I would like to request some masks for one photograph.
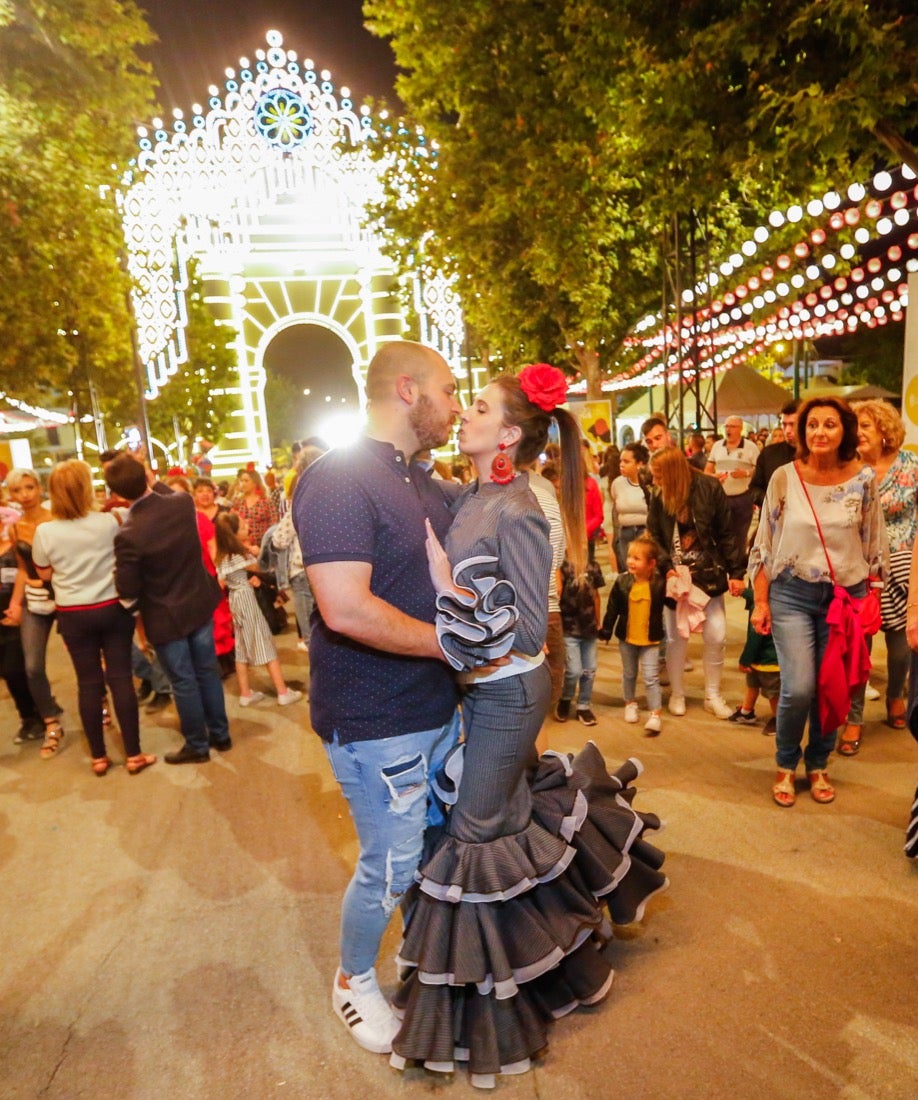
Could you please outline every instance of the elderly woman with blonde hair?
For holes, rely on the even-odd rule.
[[[918,530],[918,456],[902,447],[906,433],[901,417],[895,408],[885,400],[873,399],[853,403],[852,408],[857,418],[859,459],[874,470],[890,550],[890,577],[881,595],[882,624],[887,654],[886,724],[895,729],[906,728],[906,685],[911,655],[905,636],[909,573],[912,549]],[[862,689],[853,696],[846,726],[838,743],[840,755],[852,756],[858,753],[862,736],[865,691]]]

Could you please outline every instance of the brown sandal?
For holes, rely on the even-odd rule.
[[[44,741],[40,749],[40,756],[44,759],[49,759],[58,753],[60,743],[64,736],[64,730],[58,721],[51,725],[45,727]]]
[[[106,775],[109,769],[111,762],[107,756],[100,758],[92,758],[91,764],[94,774],[100,777]]]
[[[862,725],[853,725],[849,724],[845,728],[837,745],[837,750],[840,755],[851,757],[855,755],[859,752],[862,729]]]
[[[810,792],[813,799],[818,803],[825,804],[832,802],[836,794],[835,790],[828,779],[827,771],[823,769],[818,769],[807,774],[810,781]]]
[[[795,771],[791,770],[779,769],[777,773],[777,780],[772,789],[773,799],[779,806],[790,807],[794,805],[796,800],[795,779]]]
[[[886,725],[894,729],[904,729],[906,726],[906,705],[904,699],[895,698],[887,700],[887,712]]]
[[[146,754],[137,754],[139,755],[127,758],[125,764],[126,769],[129,774],[133,775],[137,774],[146,768],[156,763],[157,759],[156,755]]]

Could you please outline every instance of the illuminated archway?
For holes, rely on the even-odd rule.
[[[250,460],[267,465],[270,451],[264,403],[264,353],[276,333],[291,324],[317,323],[336,333],[350,350],[361,404],[366,366],[379,346],[402,336],[404,325],[396,270],[363,224],[363,211],[380,186],[381,167],[368,155],[374,127],[367,106],[355,110],[346,87],[337,96],[329,74],[284,48],[281,34],[272,30],[252,63],[241,58],[239,72],[227,68],[224,93],[212,84],[207,109],[195,103],[189,118],[175,110],[170,132],[160,118],[139,132],[140,153],[119,197],[132,278],[139,352],[147,373],[147,397],[152,400],[187,358],[184,334],[187,260],[194,255],[205,287],[205,299],[219,321],[235,330],[239,378],[231,392],[239,398],[237,418],[214,460],[219,468],[230,469]],[[413,295],[424,342],[438,348],[456,368],[463,336],[461,311],[445,279],[416,276]]]
[[[353,424],[359,419],[357,409],[363,404],[362,377],[355,364],[358,350],[348,338],[347,332],[319,317],[296,316],[265,334],[264,347],[260,350],[267,377],[265,400],[272,445],[277,446],[281,440],[301,439],[315,434],[327,440],[341,435],[341,424]]]

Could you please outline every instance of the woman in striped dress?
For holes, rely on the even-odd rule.
[[[254,589],[260,582],[257,576],[257,562],[246,543],[248,532],[245,520],[235,513],[218,514],[215,524],[217,578],[228,593],[235,635],[235,664],[240,693],[240,704],[245,707],[261,701],[265,697],[263,692],[252,690],[249,679],[249,665],[262,665],[266,667],[276,689],[278,703],[284,707],[302,698],[302,692],[287,687],[270,630],[256,600]]]
[[[520,1073],[530,1068],[530,1059],[545,1048],[550,1022],[581,1004],[596,1004],[608,992],[612,969],[600,950],[612,935],[598,899],[607,903],[613,922],[626,923],[638,919],[649,896],[667,884],[659,869],[663,855],[640,838],[645,829],[658,827],[657,818],[637,814],[630,805],[639,764],[631,760],[610,777],[594,744],[575,757],[546,752],[537,762],[534,746],[549,700],[550,679],[544,656],[551,557],[548,524],[524,476],[517,476],[544,448],[553,415],[562,441],[562,509],[569,558],[582,573],[587,562],[579,430],[572,416],[557,407],[567,393],[564,375],[541,363],[491,382],[463,414],[458,437],[460,450],[474,462],[479,477],[457,501],[457,513],[443,549],[428,528],[428,554],[438,599],[438,638],[464,686],[462,714],[465,739],[438,786],[449,808],[445,828],[429,835],[416,886],[405,897],[406,926],[399,961],[407,974],[394,1003],[404,1022],[393,1043],[392,1064],[400,1068],[414,1060],[438,1071],[452,1071],[454,1060],[467,1061],[474,1086],[492,1087],[497,1073]]]

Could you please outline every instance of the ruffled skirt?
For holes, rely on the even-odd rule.
[[[664,855],[644,839],[645,830],[660,828],[657,816],[634,811],[632,783],[642,766],[631,758],[610,776],[596,746],[591,742],[576,756],[545,753],[526,784],[532,810],[520,831],[472,842],[442,830],[429,837],[417,882],[405,899],[406,924],[398,961],[405,977],[392,1006],[404,1019],[393,1045],[392,1065],[402,1068],[410,1062],[423,1063],[428,1069],[450,1072],[456,1061],[467,1062],[475,1086],[491,1087],[496,1074],[522,1073],[530,1068],[530,1059],[546,1047],[550,1022],[580,1006],[599,1002],[610,988],[613,970],[602,949],[612,936],[610,921],[623,925],[639,919],[649,898],[668,884],[660,870]]]

